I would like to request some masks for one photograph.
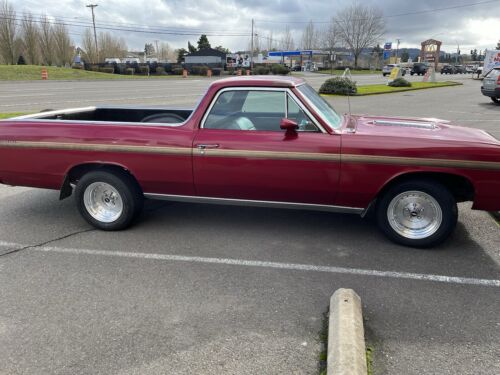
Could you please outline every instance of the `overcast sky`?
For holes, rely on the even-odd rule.
[[[97,26],[112,28],[125,27],[132,29],[154,27],[174,33],[191,33],[196,35],[149,34],[129,31],[107,30],[125,38],[130,49],[143,49],[144,43],[156,40],[168,42],[173,48],[186,47],[189,39],[194,45],[201,33],[207,33],[212,46],[221,45],[233,51],[247,49],[250,37],[240,34],[250,35],[251,19],[255,19],[256,32],[264,38],[273,33],[273,39],[279,40],[286,26],[290,27],[296,43],[300,41],[303,29],[309,20],[314,20],[316,28],[325,28],[328,20],[340,9],[354,2],[345,0],[326,1],[322,0],[183,0],[94,0],[99,5],[95,10]],[[500,0],[448,0],[444,1],[426,0],[365,0],[361,3],[375,5],[383,12],[386,22],[386,34],[380,42],[401,40],[400,48],[411,47],[420,48],[420,42],[430,38],[441,40],[443,44],[442,49],[448,52],[456,51],[458,42],[463,53],[467,53],[473,48],[481,50],[494,48],[500,37]],[[84,6],[91,1],[71,0],[10,0],[19,15],[24,11],[30,11],[36,16],[45,13],[52,17],[58,17],[68,23],[86,23],[92,20],[90,9]],[[70,26],[72,40],[78,45],[85,27]],[[473,6],[438,11],[437,8],[458,6],[477,3]],[[434,10],[426,13],[396,16],[405,13]],[[261,37],[260,42],[263,47],[267,45],[267,40]]]

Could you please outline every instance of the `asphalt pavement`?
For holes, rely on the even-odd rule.
[[[450,240],[434,250],[417,250],[392,244],[376,228],[375,223],[352,215],[258,208],[243,208],[148,201],[143,215],[133,228],[120,232],[97,232],[79,217],[72,198],[60,202],[56,191],[0,186],[0,374],[317,374],[323,321],[331,295],[337,288],[353,288],[362,297],[368,344],[374,349],[374,374],[500,374],[499,351],[500,227],[487,213],[470,210],[470,204],[461,204],[458,227]],[[500,123],[496,107],[478,93],[479,82],[463,78],[464,86],[350,99],[352,112],[448,118],[465,125],[496,131]],[[83,105],[108,102],[105,95],[118,91],[136,104],[148,104],[141,95],[148,89],[159,103],[176,94],[179,106],[193,105],[209,84],[209,80],[128,81],[110,82],[56,82],[18,83],[11,86],[37,90],[38,109],[68,107],[77,91]],[[3,98],[0,105],[12,105],[8,111],[29,110],[21,106],[34,99],[32,95],[24,101]],[[346,98],[332,98],[339,111],[348,111]],[[307,77],[316,88],[323,77]],[[4,88],[12,84],[0,83],[0,96],[5,96]],[[380,77],[362,77],[369,81]]]

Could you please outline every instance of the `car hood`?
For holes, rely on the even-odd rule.
[[[500,146],[500,141],[485,131],[478,129],[459,126],[451,124],[450,121],[434,118],[388,117],[358,115],[360,116],[351,115],[351,120],[347,122],[351,132],[354,130],[358,134],[378,136],[408,138],[425,141],[442,141],[490,144]]]

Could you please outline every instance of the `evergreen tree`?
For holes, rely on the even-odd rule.
[[[177,50],[178,55],[177,59],[177,63],[181,63],[185,61],[184,60],[185,55],[189,52],[186,49],[182,48],[181,48]]]
[[[197,51],[196,47],[191,44],[189,40],[188,42],[188,52],[191,53],[195,52]]]
[[[212,47],[211,46],[206,35],[204,34],[203,33],[200,37],[200,38],[197,43],[198,45],[198,50],[204,49],[208,49]]]
[[[26,65],[25,59],[24,59],[23,55],[20,55],[17,61],[17,65]]]

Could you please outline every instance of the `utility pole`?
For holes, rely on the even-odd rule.
[[[250,70],[253,70],[253,59],[254,41],[254,19],[252,19],[251,30],[251,44],[250,61]]]
[[[95,44],[96,49],[97,63],[99,62],[99,52],[97,40],[96,30],[95,21],[94,8],[98,6],[97,4],[88,4],[90,5],[86,5],[86,7],[91,8],[93,25],[94,32],[94,36]]]
[[[458,64],[460,52],[460,50],[458,42],[457,43],[457,51],[456,60],[456,64]]]
[[[399,47],[401,39],[399,38],[395,39],[397,40],[396,58],[396,63],[397,63],[399,52]]]

